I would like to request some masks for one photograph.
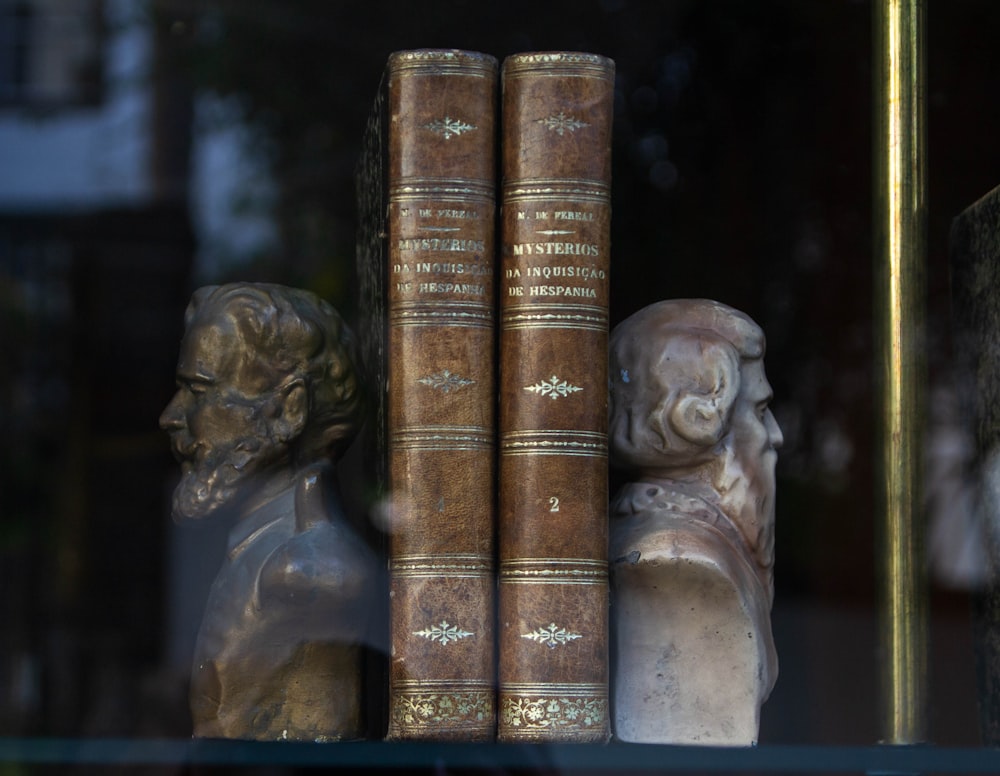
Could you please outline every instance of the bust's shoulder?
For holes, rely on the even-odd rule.
[[[753,561],[735,527],[726,515],[714,505],[684,492],[642,482],[628,484],[617,496],[613,505],[610,538],[610,555],[612,570],[621,572],[640,564],[646,567],[657,566],[667,573],[670,567],[683,565],[688,573],[707,578],[718,576],[723,584],[742,590],[757,583]]]
[[[258,583],[263,599],[276,599],[303,604],[315,603],[318,597],[332,596],[338,599],[363,595],[373,576],[374,563],[371,551],[359,536],[344,526],[325,521],[310,524],[306,530],[290,534],[274,550],[262,565],[259,574]]]
[[[627,485],[620,490],[612,502],[611,511],[611,523],[612,539],[627,539],[633,541],[661,536],[678,540],[689,535],[693,541],[702,536],[709,540],[715,537],[733,539],[726,535],[736,528],[719,508],[705,500],[681,491],[646,482],[635,482]]]

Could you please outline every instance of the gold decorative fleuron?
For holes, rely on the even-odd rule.
[[[453,136],[458,136],[464,133],[477,129],[477,127],[462,121],[447,116],[443,119],[438,119],[423,125],[423,128],[438,134],[442,135],[445,140],[449,139]]]
[[[474,633],[449,624],[443,620],[440,624],[418,631],[414,631],[413,634],[443,645],[475,635]]]
[[[464,692],[441,693],[437,692],[398,693],[394,696],[391,713],[394,723],[403,728],[447,724],[465,724],[488,721],[494,717],[494,697],[492,691],[468,691]]]
[[[548,396],[554,400],[583,390],[582,388],[568,383],[564,380],[560,380],[555,374],[547,381],[541,381],[535,385],[531,386],[525,386],[524,390],[529,391],[544,396]]]
[[[578,639],[582,638],[582,634],[571,632],[558,626],[552,622],[548,627],[540,628],[533,632],[521,635],[521,638],[528,639],[552,648],[563,645]]]
[[[420,378],[416,381],[422,384],[445,393],[449,393],[475,383],[475,380],[451,373],[449,370],[445,369],[440,372]]]
[[[597,728],[607,723],[608,709],[607,701],[603,698],[535,697],[505,697],[501,702],[500,717],[503,724],[516,728],[533,729],[584,729]]]
[[[560,111],[558,114],[545,118],[536,120],[536,123],[544,125],[549,131],[553,131],[562,136],[567,132],[573,132],[581,128],[589,126],[589,123],[574,118],[566,115],[564,111]]]

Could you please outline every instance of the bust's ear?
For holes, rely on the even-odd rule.
[[[729,415],[738,391],[738,365],[728,358],[719,358],[715,364],[715,374],[711,389],[704,393],[697,392],[681,393],[668,413],[668,421],[672,430],[684,440],[702,447],[712,446],[720,441],[727,429]]]
[[[700,447],[708,447],[717,443],[725,432],[726,412],[718,395],[703,395],[688,393],[679,397],[668,413],[668,419],[672,430],[684,440]]]
[[[274,435],[279,441],[287,443],[296,438],[303,432],[308,416],[308,397],[306,388],[302,380],[294,380],[282,389],[280,399],[281,412],[274,418]]]

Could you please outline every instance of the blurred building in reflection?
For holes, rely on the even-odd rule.
[[[141,16],[140,4],[107,0],[4,0],[0,6],[0,439],[0,728],[7,734],[136,733],[151,700],[164,694],[136,677],[150,676],[160,660],[164,613],[164,500],[172,464],[156,424],[156,416],[170,393],[182,305],[189,291],[194,242],[188,211],[188,148],[191,120],[191,94],[163,67],[158,29]]]

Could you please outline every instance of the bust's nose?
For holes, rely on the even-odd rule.
[[[769,408],[766,413],[766,423],[771,444],[774,449],[780,449],[785,441],[779,425]]]
[[[183,428],[185,425],[184,415],[180,406],[180,392],[177,392],[162,412],[159,418],[159,427],[165,431],[171,431]]]

